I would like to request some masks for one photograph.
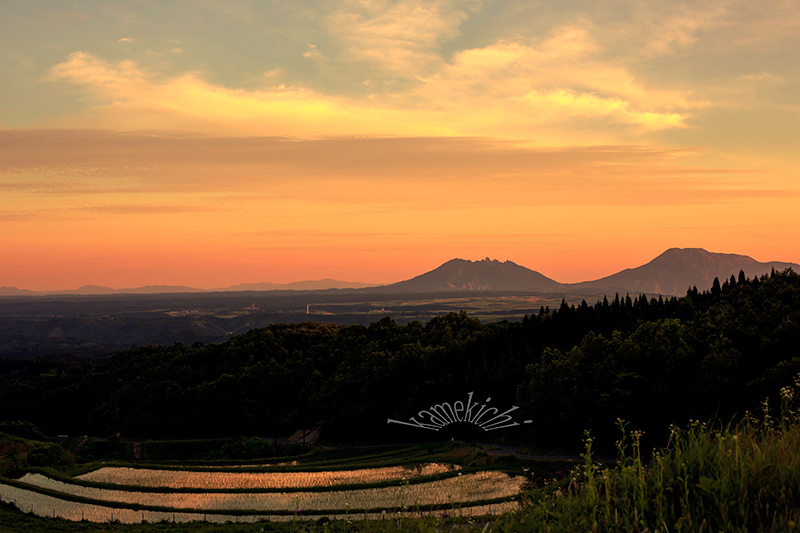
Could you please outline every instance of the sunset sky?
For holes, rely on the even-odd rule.
[[[292,0],[2,0],[0,12],[0,285],[39,290],[75,288],[88,283],[120,287],[175,283],[210,289],[245,282],[283,282],[325,278],[380,283],[410,278],[453,258],[511,260],[564,283],[593,279],[644,263],[671,247],[698,247],[770,260],[800,262],[800,4],[795,0],[714,0],[675,2],[636,0],[515,1],[511,0]]]

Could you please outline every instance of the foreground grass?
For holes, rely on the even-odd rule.
[[[761,422],[749,418],[734,428],[710,428],[697,421],[684,430],[673,428],[669,448],[655,454],[647,464],[641,459],[640,432],[626,432],[624,423],[620,423],[624,436],[618,443],[620,464],[611,470],[592,461],[591,454],[592,439],[587,437],[584,464],[574,469],[567,480],[530,494],[527,504],[520,512],[498,521],[493,529],[503,531],[538,531],[561,532],[588,531],[701,531],[752,532],[795,531],[800,523],[800,423],[793,412],[782,420],[775,421],[766,416]]]

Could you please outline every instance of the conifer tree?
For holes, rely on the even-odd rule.
[[[715,277],[712,285],[711,292],[712,296],[717,296],[721,293],[721,289],[720,282],[718,277]]]

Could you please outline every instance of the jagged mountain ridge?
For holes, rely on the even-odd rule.
[[[487,258],[480,261],[473,261],[461,259],[452,259],[433,270],[405,281],[381,287],[382,290],[394,292],[419,292],[417,293],[461,290],[480,291],[492,290],[496,291],[521,290],[548,291],[558,289],[561,284],[537,272],[508,261],[502,262]]]

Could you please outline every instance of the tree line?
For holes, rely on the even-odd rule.
[[[325,438],[335,442],[366,442],[447,437],[447,432],[434,433],[385,423],[387,418],[406,419],[433,404],[461,399],[469,392],[497,407],[519,406],[514,418],[532,422],[500,432],[503,437],[547,445],[576,444],[587,428],[600,435],[612,435],[619,417],[661,439],[671,425],[712,418],[725,422],[759,407],[768,396],[776,403],[778,390],[800,372],[800,276],[790,270],[750,279],[743,272],[702,292],[693,287],[684,297],[617,296],[597,302],[548,308],[515,322],[483,323],[461,311],[401,326],[388,317],[367,326],[310,323],[280,324],[252,330],[217,344],[149,346],[123,352],[99,362],[69,356],[28,361],[0,360],[0,420],[31,421],[48,434],[121,434],[146,438],[186,438],[243,435],[281,435],[323,424]]]

